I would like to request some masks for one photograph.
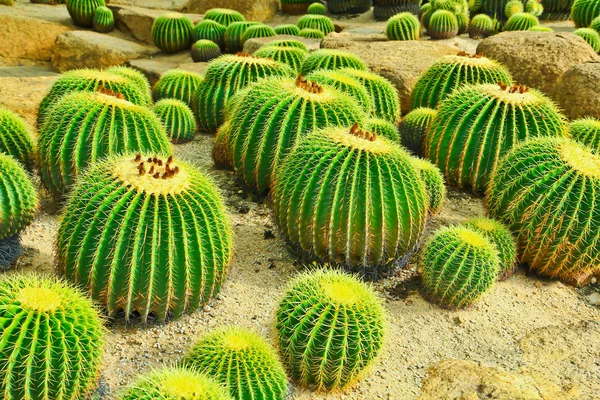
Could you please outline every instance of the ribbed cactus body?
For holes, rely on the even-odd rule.
[[[494,23],[492,19],[488,15],[484,14],[478,14],[471,19],[468,29],[469,37],[475,39],[482,39],[488,37],[494,33]]]
[[[96,31],[102,33],[107,33],[113,30],[115,25],[114,17],[112,11],[107,7],[102,6],[97,8],[94,14],[93,19],[93,26]]]
[[[506,4],[505,6],[504,13],[505,18],[509,19],[511,16],[517,13],[521,13],[524,12],[524,5],[522,1],[520,0],[509,0]]]
[[[336,271],[304,273],[292,281],[277,310],[276,323],[281,354],[292,379],[303,386],[313,388],[319,391],[331,391],[347,387],[359,380],[366,369],[373,364],[380,352],[385,338],[385,316],[383,308],[375,293],[370,287],[351,276]]]
[[[418,0],[401,0],[401,4],[387,5],[378,5],[376,0],[374,1],[373,16],[376,21],[386,21],[390,18],[399,13],[404,12],[410,12],[414,14],[418,14],[420,9]]]
[[[538,26],[534,26],[528,29],[527,31],[544,32],[553,32],[555,31],[551,28],[545,26],[537,25]]]
[[[214,134],[224,121],[224,112],[225,106],[230,97],[250,84],[264,77],[273,76],[290,77],[295,74],[289,66],[271,60],[252,57],[227,55],[211,62],[204,80],[199,86],[195,94],[194,102],[192,107],[200,130]]]
[[[264,46],[265,47],[291,47],[301,49],[307,52],[309,51],[308,47],[302,42],[298,40],[290,39],[285,39],[283,40],[275,40],[271,42]]]
[[[118,397],[118,400],[234,400],[221,385],[213,379],[201,373],[181,367],[169,367],[156,370],[142,376]]]
[[[17,114],[10,110],[0,106],[0,154],[5,154],[13,157],[18,161],[29,168],[33,166],[34,162],[34,144],[32,134],[22,118]]]
[[[468,0],[468,7],[470,11],[474,13],[480,11],[482,6],[483,0]]]
[[[221,8],[214,8],[209,10],[204,13],[203,20],[212,20],[226,27],[236,22],[241,22],[245,21],[244,16],[236,10]]]
[[[600,33],[600,17],[597,17],[593,19],[589,26],[589,27],[593,29],[597,32]]]
[[[588,27],[591,23],[596,17],[600,16],[600,3],[596,0],[574,0],[571,10],[571,18],[574,22],[577,28]]]
[[[189,107],[180,100],[172,99],[163,99],[155,104],[153,110],[163,124],[167,134],[173,143],[184,143],[193,140],[196,130],[196,125],[193,113]]]
[[[224,38],[225,44],[225,50],[230,53],[234,53],[242,51],[244,42],[242,38],[244,34],[248,28],[260,24],[257,22],[252,22],[246,21],[244,22],[234,22],[228,26],[225,32]]]
[[[347,13],[352,14],[358,14],[366,12],[370,10],[371,6],[371,0],[327,0],[327,8],[330,13],[337,14],[343,14]]]
[[[305,29],[316,29],[321,31],[325,35],[335,31],[335,28],[332,21],[327,17],[323,15],[305,15],[299,19],[297,24],[300,30]]]
[[[600,52],[600,34],[595,30],[591,28],[578,28],[573,33],[578,36],[585,40],[592,48],[596,53]]]
[[[217,330],[201,338],[186,355],[183,361],[184,365],[207,375],[218,381],[222,386],[226,387],[233,398],[241,400],[285,400],[288,394],[287,379],[284,369],[275,352],[260,336],[249,330],[236,327],[226,327]]]
[[[490,289],[499,276],[500,259],[495,245],[482,234],[475,230],[464,227],[448,227],[438,230],[423,248],[420,264],[420,269],[425,293],[433,301],[443,306],[453,308],[463,308],[469,306]]]
[[[530,14],[521,12],[522,13],[517,13],[511,16],[503,28],[504,31],[523,31],[527,30],[532,27],[539,25],[538,18]]]
[[[429,130],[424,145],[424,154],[441,169],[448,184],[460,188],[469,187],[476,192],[484,191],[496,169],[500,159],[508,150],[524,140],[537,137],[562,136],[566,131],[563,118],[552,101],[537,91],[520,86],[477,85],[463,87],[456,90],[439,105],[438,113]]]
[[[311,53],[304,61],[301,72],[302,75],[307,75],[312,72],[320,69],[333,70],[348,68],[366,71],[367,69],[366,64],[357,56],[351,53],[337,50],[323,49]]]
[[[193,29],[191,34],[192,42],[194,43],[200,40],[208,40],[213,42],[221,48],[225,48],[225,37],[226,27],[213,20],[209,20],[205,19],[198,23]]]
[[[287,65],[295,71],[299,72],[303,62],[308,53],[302,49],[291,47],[286,47],[266,46],[261,48],[254,53],[255,57],[270,59]]]
[[[68,204],[57,236],[58,270],[70,280],[81,286],[113,316],[123,309],[126,320],[137,311],[145,322],[151,313],[159,322],[169,317],[177,318],[185,312],[194,311],[208,302],[218,293],[226,277],[231,257],[232,240],[224,205],[213,184],[206,176],[189,164],[146,153],[109,158],[97,163],[79,179]]]
[[[113,66],[105,71],[128,79],[136,85],[142,92],[147,94],[147,98],[150,99],[152,98],[152,92],[150,83],[146,77],[143,73],[135,69],[129,67],[123,66]]]
[[[456,16],[458,24],[458,34],[460,35],[467,32],[470,20],[469,15],[466,13],[457,13]]]
[[[361,82],[339,70],[317,70],[306,76],[306,80],[310,82],[315,82],[318,84],[332,87],[354,98],[357,102],[367,114],[373,114],[374,110],[371,98],[365,87]]]
[[[325,15],[327,11],[326,7],[322,4],[318,3],[314,3],[309,6],[307,10],[307,14],[312,15]]]
[[[487,206],[490,215],[507,224],[515,235],[518,243],[520,260],[542,275],[568,280],[586,273],[599,272],[600,258],[599,231],[596,227],[597,216],[600,211],[600,201],[595,194],[600,188],[600,158],[588,148],[572,140],[564,138],[540,138],[528,141],[514,149],[504,157],[491,181],[487,194]]]
[[[396,126],[385,120],[381,119],[374,118],[370,118],[365,120],[364,124],[365,130],[373,133],[377,135],[385,138],[395,143],[399,143],[399,136],[398,131]]]
[[[420,35],[420,23],[417,17],[413,13],[405,12],[397,15],[389,19],[386,28],[386,35],[389,40],[398,40],[402,41],[407,40],[418,40]]]
[[[504,12],[506,5],[510,0],[481,0],[481,11],[486,14],[495,18],[503,18]]]
[[[298,36],[300,31],[300,29],[296,26],[298,25],[288,24],[283,24],[285,25],[281,25],[274,27],[274,31],[279,35],[287,35]]]
[[[159,17],[154,21],[151,32],[153,40],[156,46],[164,52],[168,53],[172,53],[184,50],[189,49],[192,41],[192,36],[193,24],[188,17],[177,13],[168,13]]]
[[[148,109],[117,98],[99,93],[74,93],[64,97],[50,110],[40,131],[38,143],[38,167],[42,182],[57,200],[61,200],[68,192],[81,172],[97,161],[109,155],[132,151],[147,151],[155,153],[166,154],[170,153],[170,145],[164,129],[159,119]]]
[[[214,141],[212,150],[211,154],[216,168],[219,169],[224,169],[233,170],[233,166],[229,154],[229,145],[228,141],[230,137],[231,125],[227,120],[218,130]]]
[[[427,212],[427,200],[424,184],[410,161],[410,156],[399,146],[386,139],[355,128],[332,128],[316,132],[302,141],[290,153],[275,174],[272,194],[274,215],[282,232],[307,258],[326,263],[338,264],[351,269],[387,267],[413,250],[422,232]]]
[[[66,5],[67,10],[73,21],[77,25],[82,27],[91,28],[93,25],[93,20],[94,14],[97,8],[106,5],[104,0],[67,0]]]
[[[8,155],[0,153],[0,240],[13,236],[20,232],[33,221],[34,216],[38,208],[39,202],[37,193],[28,175],[21,165],[12,157]]]
[[[420,158],[413,157],[411,160],[413,166],[415,167],[424,183],[427,195],[428,203],[428,211],[430,215],[438,214],[441,210],[446,198],[446,190],[443,177],[439,169],[435,165],[428,161]]]
[[[220,56],[221,55],[221,51],[218,44],[210,40],[198,40],[193,44],[191,52],[191,56],[194,62],[207,62]]]
[[[303,37],[309,39],[316,39],[321,40],[319,39],[324,39],[325,36],[323,32],[317,29],[306,28],[299,31],[298,36]]]
[[[416,108],[409,113],[408,113],[400,123],[398,127],[400,142],[403,146],[415,153],[417,155],[421,155],[422,153],[423,142],[431,123],[437,114],[436,110],[429,108]]]
[[[464,53],[454,56],[445,56],[436,61],[419,79],[413,89],[411,96],[411,109],[422,107],[435,108],[456,89],[468,84],[495,84],[499,82],[508,85],[512,84],[512,77],[507,68],[497,62],[481,56],[472,56]]]
[[[15,275],[4,278],[0,283],[0,324],[3,339],[0,343],[0,357],[4,360],[0,365],[0,392],[4,400],[43,399],[65,400],[70,399],[86,399],[97,384],[102,357],[103,343],[103,330],[102,321],[91,302],[77,290],[62,282],[49,278],[30,275]]]
[[[569,19],[574,1],[575,0],[542,0],[542,4],[544,11],[543,17],[546,19]]]
[[[199,74],[193,72],[181,70],[171,70],[164,73],[156,83],[153,89],[153,97],[155,101],[167,98],[177,99],[182,101],[191,107],[192,105],[193,98],[203,79]]]
[[[312,0],[280,0],[281,8],[283,13],[294,15],[298,15],[305,14],[309,6],[312,2]]]
[[[433,39],[448,39],[456,36],[459,31],[458,21],[455,14],[453,12],[445,10],[437,10],[432,13],[427,28],[427,34]]]
[[[589,117],[580,119],[571,122],[569,125],[570,136],[575,140],[590,148],[593,152],[600,153],[600,120]]]
[[[242,36],[242,43],[244,43],[250,39],[268,37],[272,37],[277,35],[273,28],[267,25],[259,24],[248,27]]]
[[[507,226],[493,219],[482,217],[478,217],[468,220],[465,224],[466,227],[477,231],[487,238],[491,243],[495,245],[497,250],[500,261],[500,267],[499,271],[500,277],[507,277],[515,268],[517,260],[517,251],[515,239]]]

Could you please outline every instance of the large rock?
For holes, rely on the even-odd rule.
[[[383,35],[356,35],[343,32],[339,34],[331,33],[321,43],[322,48],[337,49],[351,52],[362,58],[374,72],[379,74],[390,80],[395,86],[399,92],[403,114],[410,112],[410,97],[415,84],[419,77],[424,72],[439,58],[446,55],[457,54],[459,49],[429,41],[387,41]]]
[[[53,49],[52,62],[55,69],[60,72],[66,71],[79,68],[107,68],[116,65],[121,65],[127,61],[148,56],[159,51],[153,47],[143,46],[136,43],[113,36],[98,33],[90,31],[74,31],[62,34],[58,37],[55,45]]]
[[[0,105],[10,109],[21,115],[25,119],[32,129],[36,124],[39,104],[57,78],[57,76],[51,77],[4,77],[0,78]]]
[[[228,8],[236,10],[240,12],[245,16],[247,20],[260,21],[270,20],[279,9],[279,0],[189,0],[185,8],[186,11],[192,13],[203,13],[212,8]]]
[[[508,67],[517,83],[523,84],[540,90],[549,95],[554,93],[556,82],[565,71],[578,64],[597,59],[597,55],[589,45],[580,37],[571,33],[557,33],[517,31],[513,32],[505,32],[487,38],[481,42],[477,48],[477,52],[502,63]]]
[[[592,116],[600,119],[600,61],[594,61],[577,65],[565,72],[558,80],[553,97],[559,104],[570,119],[575,119],[587,116]]]
[[[244,44],[243,52],[248,54],[252,54],[259,49],[264,46],[274,41],[283,40],[295,40],[299,41],[303,43],[308,47],[309,51],[313,51],[319,49],[321,45],[321,40],[315,39],[310,39],[296,36],[286,35],[277,35],[273,37],[256,38],[247,40]]]

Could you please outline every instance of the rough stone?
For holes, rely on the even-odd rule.
[[[0,77],[0,93],[3,93],[0,97],[0,105],[10,109],[21,115],[25,119],[32,129],[36,125],[38,106],[41,101],[57,78],[57,76],[46,76],[44,77]]]
[[[242,13],[247,20],[258,21],[265,21],[271,19],[278,10],[279,8],[279,0],[213,0],[189,0],[185,8],[186,11],[192,13],[203,13],[212,8],[228,8],[236,10]]]
[[[192,63],[192,60],[189,54],[185,53],[176,53],[178,54],[166,55],[162,54],[152,58],[144,59],[129,60],[125,64],[142,72],[148,79],[153,86],[163,73],[169,70],[178,68],[182,64]]]
[[[110,3],[111,6],[116,4],[120,5],[135,6],[148,8],[155,9],[162,9],[174,11],[181,11],[185,6],[188,0],[112,0]]]
[[[274,41],[281,40],[291,40],[289,39],[297,40],[304,43],[308,47],[309,51],[318,50],[321,46],[321,41],[316,39],[309,39],[301,37],[288,35],[277,35],[273,37],[269,37],[250,39],[245,42],[243,51],[248,54],[252,54],[259,49],[264,46]]]
[[[153,47],[142,46],[136,43],[113,36],[98,33],[90,31],[75,31],[60,34],[53,49],[52,62],[55,69],[60,72],[66,71],[79,68],[107,68],[116,65],[120,65],[129,60],[141,58],[155,53],[159,50]]]
[[[596,60],[598,56],[589,45],[581,38],[571,33],[562,32],[557,33],[517,31],[515,32],[504,32],[484,39],[477,48],[477,52],[502,63],[508,67],[517,83],[524,84],[540,90],[549,95],[554,93],[557,81],[564,72],[576,65],[584,62]]]
[[[573,67],[564,73],[557,82],[553,97],[559,104],[568,118],[573,119],[589,116],[600,118],[600,61],[581,63]]]

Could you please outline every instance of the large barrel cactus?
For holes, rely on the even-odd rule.
[[[0,240],[16,235],[32,222],[39,204],[37,193],[28,175],[21,165],[12,157],[8,155],[0,153]]]
[[[67,10],[73,21],[76,25],[86,28],[91,28],[93,25],[93,20],[95,12],[97,8],[106,5],[104,0],[67,0],[66,5]]]
[[[32,134],[22,118],[11,110],[4,108],[0,106],[0,154],[6,154],[11,156],[26,166],[32,167],[34,163],[34,144]]]
[[[554,103],[539,92],[523,86],[515,85],[510,87],[502,85],[470,85],[457,89],[441,103],[424,142],[424,154],[440,168],[449,185],[462,188],[469,187],[477,193],[485,190],[501,158],[507,151],[520,142],[534,137],[563,136],[566,131],[564,120]]]
[[[430,215],[438,214],[442,208],[446,198],[446,189],[443,177],[439,169],[435,165],[428,161],[417,157],[412,157],[411,160],[412,164],[418,172],[425,185],[428,202],[428,210]]]
[[[281,0],[281,8],[283,13],[294,15],[298,15],[305,14],[309,6],[312,2],[312,0]]]
[[[350,269],[386,267],[413,251],[423,230],[427,212],[427,196],[424,184],[411,162],[410,157],[400,146],[355,127],[350,128],[331,128],[316,132],[305,139],[290,153],[284,163],[276,170],[272,192],[274,214],[280,228],[290,242],[306,254],[307,258],[326,263],[340,264]]]
[[[182,101],[191,107],[193,98],[200,84],[203,80],[202,76],[194,72],[174,69],[176,70],[170,70],[161,75],[161,76],[154,86],[152,91],[154,100],[157,101],[168,98],[175,99]]]
[[[498,252],[500,263],[499,273],[502,278],[506,277],[512,273],[516,266],[517,258],[517,251],[515,239],[507,226],[493,219],[482,217],[478,217],[468,220],[465,224],[466,227],[477,231],[487,238],[491,243],[495,245]]]
[[[420,35],[421,27],[419,20],[415,15],[409,12],[403,12],[389,19],[386,26],[386,35],[389,40],[397,40],[401,41],[410,40],[418,40]]]
[[[241,22],[245,21],[244,16],[239,12],[235,10],[222,8],[213,8],[205,12],[203,18],[205,20],[212,20],[226,27],[236,22]]]
[[[122,309],[127,320],[136,311],[145,322],[152,312],[156,320],[163,321],[169,316],[174,318],[203,306],[218,293],[226,277],[232,250],[232,238],[223,202],[211,181],[193,166],[175,159],[145,153],[107,158],[97,163],[80,178],[67,205],[57,238],[58,269],[68,279],[86,289],[92,297],[105,307],[111,317]]]
[[[589,117],[572,121],[569,125],[570,136],[575,140],[587,146],[595,152],[600,154],[600,120]]]
[[[571,19],[574,21],[577,28],[588,27],[591,23],[596,17],[600,16],[600,1],[596,0],[574,0],[571,11]]]
[[[437,114],[436,110],[429,108],[416,108],[406,115],[399,124],[398,129],[401,144],[408,149],[417,155],[422,155],[422,148],[424,139],[431,124]]]
[[[366,64],[357,56],[351,53],[339,50],[321,49],[310,54],[304,61],[301,71],[302,75],[307,75],[312,72],[320,69],[333,70],[337,70],[347,68],[366,71],[367,69]]]
[[[151,35],[156,46],[164,52],[168,53],[172,53],[188,49],[191,45],[192,37],[193,24],[189,18],[182,14],[170,12],[157,18],[152,25]]]
[[[342,389],[355,383],[378,356],[383,345],[385,334],[385,313],[380,301],[372,289],[355,278],[337,271],[317,272],[303,274],[292,281],[277,310],[276,323],[281,354],[292,379],[302,385],[321,391],[330,391]]]
[[[305,77],[308,82],[315,82],[320,85],[332,87],[354,98],[366,113],[372,114],[373,106],[371,98],[365,87],[360,81],[346,74],[339,70],[317,70]]]
[[[542,18],[552,20],[564,20],[569,19],[572,7],[574,0],[542,0],[541,3],[543,7],[543,11]]]
[[[487,194],[487,204],[490,215],[507,224],[516,236],[521,261],[529,264],[532,269],[543,275],[571,281],[584,274],[600,271],[600,230],[596,227],[600,212],[600,199],[596,195],[600,189],[600,157],[584,146],[568,138],[540,138],[528,141],[512,150],[502,161],[494,175]]]

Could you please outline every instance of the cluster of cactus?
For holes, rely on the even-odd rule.
[[[280,0],[281,8],[283,13],[294,15],[298,15],[305,14],[308,8],[313,1],[314,0]]]
[[[212,20],[218,23],[223,26],[227,27],[233,23],[237,22],[241,22],[245,21],[244,16],[236,10],[220,8],[215,8],[208,10],[204,13],[203,20]]]
[[[257,24],[247,28],[241,38],[243,44],[247,41],[247,40],[257,38],[272,37],[277,35],[273,28],[267,25],[263,24]]]
[[[218,45],[220,49],[225,47],[225,33],[227,28],[215,21],[208,19],[204,19],[197,24],[193,29],[191,33],[191,41],[194,43],[200,40],[206,40],[211,41]]]
[[[67,0],[66,5],[67,10],[76,26],[77,25],[82,27],[89,28],[93,27],[93,21],[95,12],[98,8],[106,5],[104,0]]]
[[[600,2],[596,0],[574,0],[572,5],[571,12],[571,18],[574,22],[577,28],[589,27],[592,22],[596,17],[600,16]]]
[[[113,30],[115,25],[114,17],[112,11],[108,7],[102,6],[96,9],[93,18],[93,26],[96,31],[102,33],[107,33]]]
[[[309,53],[301,48],[278,46],[264,46],[255,52],[254,55],[256,57],[270,59],[290,66],[295,72],[299,72],[305,59]]]
[[[335,30],[333,23],[329,18],[323,15],[305,15],[299,19],[297,25],[300,30],[305,29],[316,29],[320,31],[325,35],[329,34]]]
[[[419,39],[421,27],[418,18],[413,14],[409,12],[403,12],[389,19],[386,28],[386,35],[389,40],[417,40]]]
[[[588,147],[593,151],[600,154],[600,120],[589,117],[572,121],[569,125],[570,137]]]
[[[308,8],[306,13],[310,15],[324,15],[327,13],[327,9],[323,4],[319,3],[312,3]]]
[[[66,208],[57,236],[58,270],[69,280],[87,289],[92,298],[99,302],[111,316],[122,310],[127,320],[136,311],[145,322],[151,312],[156,320],[162,321],[169,317],[176,318],[188,311],[194,311],[208,302],[218,293],[226,277],[231,257],[232,239],[223,202],[212,182],[193,166],[168,156],[137,153],[110,157],[95,163],[92,168],[80,177]]]
[[[0,365],[0,391],[4,400],[41,399],[83,399],[88,397],[96,386],[102,360],[104,331],[102,321],[92,303],[81,293],[63,282],[54,279],[32,275],[16,275],[0,280],[0,317],[3,339],[0,343],[0,357],[3,361]]]
[[[315,132],[308,136],[295,147],[275,172],[271,194],[275,219],[283,233],[302,255],[317,262],[337,264],[352,270],[385,269],[411,252],[417,243],[422,232],[427,214],[427,196],[423,182],[413,165],[407,152],[391,141],[359,128],[357,124],[351,128],[330,128]]]
[[[517,249],[515,240],[509,228],[503,224],[493,219],[482,217],[475,217],[465,222],[464,226],[477,231],[487,238],[490,242],[496,246],[500,262],[499,273],[499,278],[506,278],[512,273],[516,266],[517,260]]]
[[[218,44],[213,41],[209,40],[197,40],[193,45],[191,51],[191,57],[194,62],[207,62],[221,55],[221,50]]]
[[[411,160],[412,164],[418,172],[425,185],[428,202],[428,211],[430,215],[438,214],[442,208],[446,198],[446,189],[443,177],[439,169],[435,165],[428,161],[420,158],[413,157]]]
[[[118,75],[129,80],[131,82],[135,84],[142,92],[146,94],[148,99],[152,99],[152,89],[149,81],[143,73],[135,69],[129,67],[123,66],[116,66],[109,68],[105,71],[113,74]]]
[[[244,21],[246,22],[235,22],[229,25],[226,29],[224,37],[225,46],[225,50],[230,53],[242,52],[244,43],[243,40],[243,36],[247,29],[251,27],[260,24],[257,22]]]
[[[419,14],[419,8],[420,0],[373,0],[373,16],[378,21],[386,21],[393,16],[403,12],[410,12],[416,15]],[[363,0],[355,0],[360,2],[366,5],[367,1]],[[337,0],[337,2],[346,2],[343,0]],[[367,9],[362,12],[369,10]]]
[[[183,361],[185,367],[201,372],[213,378],[226,388],[234,399],[270,399],[274,400],[285,399],[288,394],[287,379],[284,369],[275,352],[260,336],[249,330],[235,327],[225,327],[217,330],[201,338],[186,355]]]
[[[441,169],[448,184],[457,187],[470,187],[475,193],[485,190],[502,156],[511,148],[524,140],[537,137],[560,136],[565,135],[566,129],[563,117],[553,102],[538,91],[519,85],[508,86],[502,83],[495,85],[486,84],[464,86],[451,93],[438,107],[438,113],[428,131],[424,144],[424,154]]]
[[[314,82],[321,85],[332,87],[352,97],[368,115],[373,111],[372,101],[369,93],[360,81],[344,73],[343,70],[329,70],[321,69],[313,72],[306,76],[306,80],[310,82]]]
[[[404,117],[398,126],[398,130],[401,144],[412,152],[417,155],[422,155],[422,150],[423,142],[431,123],[437,114],[437,110],[424,107],[422,108],[415,108]]]
[[[376,135],[387,139],[395,143],[399,143],[399,135],[397,127],[393,124],[388,121],[382,119],[376,118],[369,118],[364,121],[363,125],[365,130],[372,133]]]
[[[0,154],[5,154],[13,157],[28,168],[32,167],[34,163],[34,143],[32,135],[29,129],[22,118],[11,110],[4,108],[0,106]]]
[[[163,74],[156,83],[152,90],[154,101],[158,101],[162,99],[169,98],[180,100],[182,101],[191,107],[193,98],[203,79],[199,74],[193,72],[174,69],[176,70],[170,70]]]
[[[521,261],[529,264],[531,269],[543,275],[569,281],[577,280],[581,275],[600,272],[600,243],[594,217],[600,211],[600,201],[596,195],[600,189],[600,157],[587,147],[567,138],[554,137],[530,140],[515,148],[504,157],[492,179],[487,194],[487,207],[490,215],[507,224],[516,236]]]
[[[482,39],[492,35],[495,33],[495,24],[493,20],[488,15],[484,14],[478,14],[471,19],[468,29],[469,37],[475,39]]]
[[[358,14],[363,13],[367,11],[371,8],[371,0],[327,0],[327,9],[330,13],[337,14]]]
[[[331,391],[343,389],[355,383],[374,362],[381,351],[385,337],[385,317],[384,310],[374,291],[370,287],[354,278],[337,271],[304,273],[292,281],[277,311],[276,324],[280,349],[283,359],[293,380],[303,386],[314,388],[319,391]]]
[[[469,24],[469,9],[466,1],[460,0],[432,0],[429,7],[425,7],[421,19],[425,29],[427,30],[427,34],[433,39],[448,39],[467,31]]]
[[[544,19],[557,20],[565,20],[570,18],[571,11],[574,0],[541,0],[541,5],[544,12],[542,16]]]
[[[298,36],[300,32],[300,30],[297,25],[291,24],[283,24],[285,25],[280,25],[275,27],[274,30],[278,35],[285,35]]]
[[[331,70],[337,70],[347,68],[367,71],[366,64],[357,56],[351,53],[338,50],[322,49],[309,54],[304,61],[301,71],[302,75],[307,75],[314,71],[322,69]]]
[[[592,48],[596,53],[600,53],[600,34],[595,30],[591,28],[578,28],[573,33],[578,36],[585,40]]]
[[[175,143],[184,143],[193,140],[196,130],[196,125],[193,113],[189,107],[183,102],[179,100],[167,98],[159,101],[154,105],[153,110],[163,124],[167,134],[171,141]]]
[[[306,28],[299,31],[298,36],[309,39],[315,39],[320,40],[324,39],[325,36],[323,32],[317,29],[314,29]]]
[[[529,29],[540,24],[537,17],[528,13],[520,12],[514,14],[510,17],[506,23],[503,28],[504,31],[524,31]]]
[[[168,13],[158,17],[154,22],[152,27],[151,34],[154,42],[157,47],[164,52],[171,53],[189,49],[192,42],[192,32],[194,25],[187,16],[177,13]]]

